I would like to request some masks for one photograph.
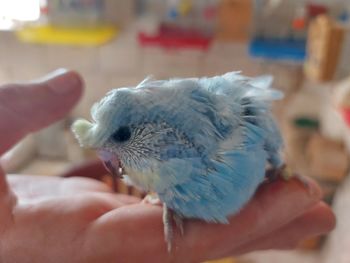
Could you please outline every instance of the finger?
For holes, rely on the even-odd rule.
[[[314,191],[310,191],[296,180],[287,181],[277,181],[262,186],[253,199],[239,214],[230,219],[230,225],[209,224],[195,220],[189,220],[185,222],[185,236],[175,235],[173,250],[171,254],[167,253],[166,245],[164,241],[162,218],[162,208],[157,206],[138,204],[119,208],[100,217],[93,226],[92,230],[95,237],[99,236],[106,244],[104,252],[113,251],[122,258],[130,255],[128,253],[135,242],[139,244],[131,260],[135,262],[144,258],[155,259],[165,262],[169,261],[178,262],[188,261],[193,262],[199,262],[214,257],[275,230],[298,217],[320,200],[321,192],[318,186],[312,182],[308,185]],[[91,240],[90,246],[97,240]]]
[[[93,159],[74,166],[69,169],[60,175],[60,176],[68,178],[70,183],[73,187],[74,181],[76,181],[75,187],[80,187],[78,188],[82,189],[84,185],[87,190],[89,190],[97,187],[96,181],[91,180],[87,180],[87,178],[95,179],[101,181],[103,176],[108,174],[108,172],[103,164],[100,159]],[[119,201],[126,205],[129,204],[141,202],[140,198],[134,196],[123,194],[114,194],[118,197]],[[106,183],[99,183],[99,191],[107,192],[111,192],[114,190]],[[80,184],[83,179],[86,183],[84,184]],[[93,187],[88,187],[91,185]],[[90,182],[90,185],[87,183]]]
[[[88,178],[80,178],[76,177],[72,178],[49,177],[25,175],[10,175],[7,179],[12,190],[20,199],[24,199],[28,198],[32,200],[36,198],[41,199],[51,197],[64,197],[75,198],[85,196],[95,197],[105,201],[105,203],[110,203],[110,210],[114,209],[121,206],[139,202],[141,201],[140,199],[132,196],[112,193],[110,189],[104,184]]]
[[[102,199],[107,203],[110,203],[111,205],[115,204],[113,205],[111,210],[122,206],[129,205],[137,203],[141,202],[140,201],[137,197],[129,196],[121,194],[111,193],[103,193],[99,192],[101,193],[93,193],[92,195],[96,196]]]
[[[72,108],[81,96],[83,84],[81,77],[75,72],[63,70],[59,70],[54,72],[45,78],[38,81],[27,84],[11,84],[0,87],[0,132],[1,136],[0,149],[0,156],[25,135],[31,132],[36,131],[65,116]]]
[[[108,174],[108,172],[101,161],[102,160],[96,159],[92,159],[94,160],[84,161],[83,163],[74,165],[74,166],[67,170],[59,176],[66,177],[87,177],[92,178],[97,180],[101,180],[104,175]]]
[[[330,232],[335,226],[335,216],[329,206],[322,202],[320,202],[304,214],[286,225],[275,231],[246,244],[220,255],[222,257],[230,255],[239,255],[253,251],[271,249],[293,249],[304,239],[317,236]]]
[[[134,196],[127,195],[123,194],[113,193],[109,186],[103,183],[87,178],[72,177],[64,179],[62,187],[61,186],[62,191],[62,195],[72,194],[76,194],[80,195],[82,193],[96,193],[101,194],[107,198],[111,199],[115,199],[119,204],[124,205],[132,204],[141,202],[141,199]]]
[[[118,258],[126,262],[167,262],[168,258],[163,234],[162,213],[162,208],[159,206],[147,205],[139,203],[127,206],[124,206],[103,215],[96,220],[90,227],[87,233],[85,241],[85,249],[84,254],[88,255],[87,258],[97,258],[102,262],[111,263],[118,262]],[[103,247],[98,245],[103,242]],[[98,251],[93,248],[99,247]]]

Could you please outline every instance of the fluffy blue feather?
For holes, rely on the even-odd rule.
[[[264,179],[266,166],[278,167],[282,165],[280,154],[282,140],[278,129],[270,113],[270,101],[281,98],[281,93],[270,88],[272,78],[268,76],[253,78],[246,77],[236,72],[210,78],[158,80],[146,79],[135,88],[122,88],[113,90],[92,108],[92,115],[94,122],[90,128],[83,133],[75,132],[82,145],[97,148],[118,157],[129,181],[144,190],[157,192],[163,202],[180,216],[188,218],[198,218],[210,222],[226,223],[228,216],[237,213],[249,200]],[[126,134],[119,134],[126,129]]]

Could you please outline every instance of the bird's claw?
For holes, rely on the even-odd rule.
[[[151,193],[149,194],[147,194],[142,201],[142,203],[154,205],[160,205],[162,204],[157,194]]]
[[[270,182],[277,180],[278,178],[282,178],[285,181],[289,181],[293,179],[295,179],[299,181],[304,187],[310,195],[313,195],[313,187],[311,187],[310,183],[306,178],[306,177],[300,175],[292,172],[290,168],[285,164],[278,168],[270,169],[267,173],[267,180]]]
[[[184,236],[184,225],[183,218],[177,214],[175,213],[173,213],[173,217],[176,227],[180,230],[181,236]]]

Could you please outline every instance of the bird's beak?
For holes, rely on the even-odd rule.
[[[99,156],[108,172],[111,174],[112,180],[112,187],[114,191],[114,192],[118,192],[118,183],[117,178],[123,178],[121,164],[119,159],[117,155],[105,150],[101,150],[97,152]]]
[[[119,164],[117,165],[111,163],[113,162],[109,161],[106,161],[102,163],[104,164],[104,165],[107,170],[111,175],[115,177],[120,178],[122,179],[123,177],[120,171],[120,169],[121,169]]]
[[[117,155],[105,150],[100,150],[98,153],[99,156],[108,172],[115,178],[123,178],[121,165],[120,162],[120,161]]]

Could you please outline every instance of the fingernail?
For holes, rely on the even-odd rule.
[[[39,81],[46,82],[51,90],[55,93],[59,95],[63,95],[71,93],[74,90],[78,87],[82,85],[82,80],[81,78],[76,72],[67,70],[68,69],[59,69],[50,73],[41,79]]]

